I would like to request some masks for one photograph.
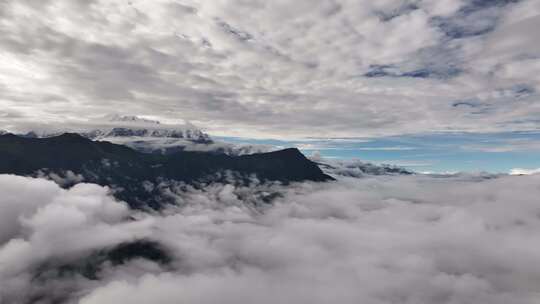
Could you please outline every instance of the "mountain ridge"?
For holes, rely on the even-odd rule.
[[[267,152],[274,149],[261,145],[235,144],[213,139],[209,134],[189,122],[174,124],[161,123],[160,121],[143,118],[136,116],[128,116],[115,114],[102,117],[91,122],[68,122],[61,127],[36,123],[14,130],[0,131],[0,135],[10,132],[20,136],[34,138],[44,138],[58,136],[64,133],[77,133],[92,140],[101,141],[107,141],[117,144],[124,145],[141,152],[160,154],[169,154],[181,151],[197,151],[235,155],[243,155],[255,153]]]
[[[262,182],[280,182],[285,184],[293,182],[309,181],[320,182],[334,180],[328,175],[324,174],[318,166],[307,158],[297,148],[291,148],[273,152],[236,156],[199,152],[180,151],[166,155],[142,153],[125,146],[103,141],[93,141],[76,133],[65,133],[59,136],[44,138],[28,138],[10,134],[0,135],[0,174],[35,175],[39,170],[57,174],[70,171],[84,177],[84,181],[119,189],[115,194],[118,198],[126,201],[134,208],[143,208],[147,206],[158,210],[163,203],[162,198],[156,198],[154,193],[143,186],[147,182],[158,184],[165,179],[190,184],[209,182],[227,182],[225,172],[232,172],[237,183],[249,183],[254,176]]]

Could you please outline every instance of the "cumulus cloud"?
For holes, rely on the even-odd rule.
[[[316,132],[322,136],[367,136],[453,130],[470,131],[530,130],[536,128],[538,89],[536,54],[538,39],[529,29],[535,26],[538,18],[537,1],[465,1],[461,0],[383,1],[322,0],[318,1],[244,1],[240,0],[200,1],[123,1],[10,1],[2,1],[0,9],[0,97],[2,128],[11,128],[28,121],[62,122],[67,118],[90,122],[96,115],[121,109],[131,114],[142,114],[166,120],[187,119],[218,135],[262,137],[306,136]],[[477,99],[485,106],[482,110],[451,106],[457,101]],[[515,86],[529,86],[530,96],[512,96]]]
[[[209,185],[205,190],[186,187],[171,190],[180,204],[160,214],[141,214],[128,211],[124,204],[109,197],[106,188],[84,184],[65,191],[49,181],[4,175],[1,179],[2,202],[2,241],[0,249],[0,298],[3,303],[31,303],[30,296],[40,294],[39,303],[52,303],[52,294],[57,303],[117,303],[121,301],[133,303],[330,303],[536,303],[540,289],[539,249],[535,241],[540,228],[538,198],[540,176],[506,176],[487,178],[458,175],[449,177],[423,176],[383,176],[358,179],[346,178],[330,183],[303,183],[285,187],[277,185],[255,186]],[[92,251],[143,238],[161,244],[171,258],[167,268],[142,258],[119,264],[105,263],[94,279],[75,273],[53,276],[40,282],[41,288],[31,281],[45,261],[82,259]],[[272,204],[244,204],[264,190],[277,193]]]
[[[83,256],[96,249],[113,245],[143,236],[139,228],[143,222],[124,222],[129,213],[127,205],[116,201],[108,194],[108,189],[93,184],[79,184],[66,191],[51,181],[8,175],[0,175],[0,186],[2,194],[0,201],[1,212],[0,219],[0,287],[0,302],[5,303],[22,303],[30,301],[29,297],[35,296],[34,291],[38,292],[40,287],[31,284],[39,266],[53,260],[67,261]],[[51,291],[51,296],[56,291]]]

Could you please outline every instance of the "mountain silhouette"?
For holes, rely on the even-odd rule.
[[[293,148],[273,152],[238,156],[210,153],[181,151],[166,155],[144,153],[136,151],[128,147],[103,141],[94,141],[74,133],[66,133],[58,136],[45,138],[34,138],[22,137],[11,134],[0,135],[0,174],[34,175],[38,172],[60,173],[70,171],[84,177],[84,181],[112,187],[116,197],[127,202],[133,208],[150,208],[159,209],[165,203],[164,199],[156,197],[156,193],[142,186],[146,182],[158,183],[164,180],[171,180],[195,185],[206,182],[230,182],[231,172],[234,177],[234,182],[247,183],[255,176],[259,181],[277,181],[285,184],[293,182],[308,181],[322,182],[334,179],[323,173],[317,165],[305,157],[298,149]]]

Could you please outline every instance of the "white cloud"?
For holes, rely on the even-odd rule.
[[[51,181],[8,175],[0,175],[0,191],[3,195],[0,199],[0,270],[0,301],[8,303],[22,303],[24,298],[32,295],[32,290],[42,287],[31,285],[32,271],[37,271],[39,266],[52,260],[59,259],[65,262],[78,258],[95,250],[145,236],[143,231],[144,222],[124,222],[129,214],[126,204],[117,202],[109,196],[108,189],[93,184],[79,184],[68,190],[64,190]]]
[[[420,175],[350,179],[321,184],[305,183],[287,187],[277,186],[234,187],[230,185],[210,185],[202,191],[187,187],[170,188],[182,207],[168,210],[161,215],[134,214],[135,221],[121,220],[126,214],[126,208],[106,195],[107,190],[97,186],[82,185],[71,190],[62,190],[51,182],[11,176],[0,176],[2,193],[18,193],[0,200],[4,206],[10,202],[28,205],[42,197],[40,207],[28,207],[24,219],[10,224],[26,226],[0,248],[0,262],[3,266],[0,277],[0,300],[22,303],[38,289],[45,304],[49,295],[62,293],[66,303],[102,304],[123,302],[138,303],[327,303],[336,301],[342,303],[534,303],[540,291],[539,249],[534,241],[540,230],[539,207],[537,203],[539,175],[502,177],[487,179],[471,176],[433,177]],[[159,242],[169,250],[173,262],[166,269],[137,260],[121,265],[106,265],[96,280],[74,277],[51,276],[41,287],[29,285],[37,258],[48,251],[48,258],[82,256],[86,250],[124,241],[138,236]],[[263,191],[282,192],[272,206],[247,204]],[[19,265],[19,275],[13,275],[13,265]]]
[[[519,168],[515,168],[510,171],[511,176],[512,175],[529,175],[536,174],[540,173],[540,168],[538,169],[527,169]]]
[[[426,0],[422,2],[432,11],[434,15],[441,16],[449,16],[457,12],[461,8],[463,7],[465,1],[461,0]]]
[[[405,151],[418,149],[414,147],[400,146],[390,146],[388,147],[362,147],[358,148],[358,150],[367,151]]]

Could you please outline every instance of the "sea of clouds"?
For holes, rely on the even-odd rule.
[[[272,185],[238,186],[215,184],[201,190],[185,186],[170,192],[179,203],[157,214],[134,211],[112,197],[108,188],[90,184],[78,184],[69,189],[62,189],[52,181],[9,175],[0,176],[0,304],[39,303],[73,303],[92,304],[125,303],[377,303],[491,303],[538,303],[540,296],[540,200],[540,175],[484,177],[463,175],[441,177],[421,175],[346,178],[327,183],[301,183],[288,186]],[[105,261],[94,278],[75,272],[60,272],[54,267],[82,260],[101,250],[140,240],[150,241],[160,245],[170,258],[166,264],[138,258],[117,264]],[[260,198],[260,192],[277,193],[272,203],[253,204]]]

